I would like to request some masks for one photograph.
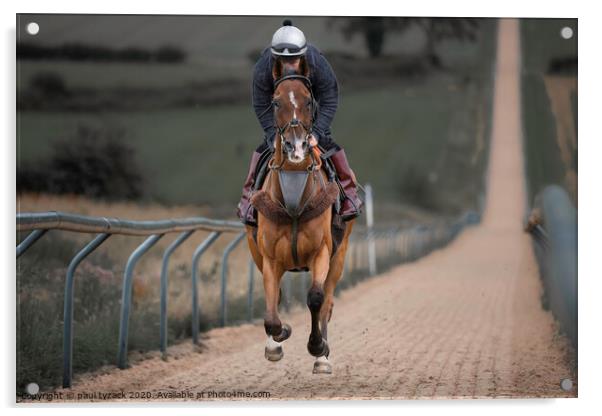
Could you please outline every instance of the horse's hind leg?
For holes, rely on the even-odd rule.
[[[278,361],[283,357],[282,342],[290,337],[292,331],[290,326],[286,324],[282,324],[278,316],[278,304],[280,289],[280,281],[284,271],[282,268],[275,264],[264,261],[263,268],[263,276],[266,305],[266,310],[264,320],[264,326],[268,338],[265,350],[265,358],[271,361]]]

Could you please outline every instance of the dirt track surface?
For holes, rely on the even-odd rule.
[[[552,315],[542,309],[539,299],[541,286],[529,236],[522,231],[525,198],[519,117],[519,72],[518,25],[516,20],[501,20],[487,203],[482,224],[465,230],[451,245],[413,263],[402,265],[344,292],[336,300],[329,332],[330,356],[334,369],[332,375],[312,375],[313,358],[305,351],[311,317],[306,309],[297,309],[282,318],[293,326],[293,336],[284,343],[285,358],[275,364],[263,358],[265,339],[262,323],[214,330],[208,333],[201,353],[194,351],[189,343],[171,347],[169,362],[154,358],[142,361],[125,371],[112,369],[104,374],[92,374],[76,377],[71,393],[110,392],[150,392],[156,401],[158,392],[230,392],[234,390],[251,392],[267,391],[272,399],[304,399],[502,397],[574,397],[577,389],[567,392],[559,387],[563,378],[575,379],[570,366],[566,338],[558,336]]]

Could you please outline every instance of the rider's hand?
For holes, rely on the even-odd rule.
[[[318,141],[317,140],[313,134],[312,133],[309,137],[309,143],[310,147],[314,147],[318,145]]]

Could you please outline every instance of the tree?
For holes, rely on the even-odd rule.
[[[440,67],[441,63],[435,49],[438,42],[445,39],[456,39],[462,41],[472,41],[476,40],[479,28],[479,18],[434,18],[412,17],[350,17],[348,18],[334,18],[329,24],[338,25],[346,39],[350,39],[358,33],[362,35],[371,57],[381,56],[386,38],[386,34],[393,31],[402,32],[408,30],[412,25],[416,25],[422,29],[427,39],[424,54],[428,61],[435,66]]]

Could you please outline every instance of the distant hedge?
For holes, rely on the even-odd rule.
[[[19,42],[16,49],[17,59],[38,60],[58,60],[81,61],[126,62],[145,62],[180,63],[185,61],[187,57],[187,53],[175,46],[171,45],[162,46],[152,50],[135,47],[129,47],[120,49],[116,49],[103,46],[77,43],[68,43],[56,46],[46,46],[25,42]]]

